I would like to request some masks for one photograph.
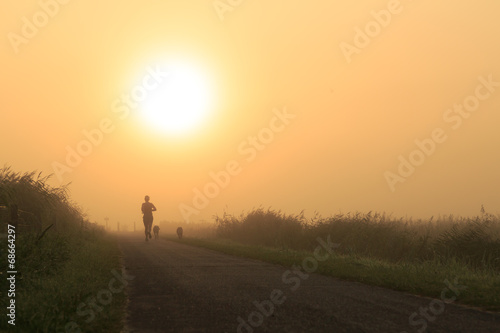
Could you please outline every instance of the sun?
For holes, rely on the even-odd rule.
[[[206,78],[199,69],[192,65],[176,63],[165,66],[169,75],[166,78],[157,88],[153,90],[141,104],[141,113],[142,117],[149,125],[165,134],[172,135],[183,135],[189,133],[200,126],[207,119],[211,106],[211,94],[209,85]]]

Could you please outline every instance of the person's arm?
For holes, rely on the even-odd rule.
[[[154,204],[150,204],[152,205],[152,211],[157,211],[156,206],[155,208]]]
[[[144,202],[141,206],[141,211],[144,215]]]

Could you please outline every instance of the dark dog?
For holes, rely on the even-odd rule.
[[[155,225],[153,228],[154,233],[155,237],[155,239],[157,239],[159,235],[159,231],[160,229],[158,225]]]
[[[177,230],[177,234],[180,240],[181,238],[182,240],[183,233],[183,229],[182,227],[178,227]]]

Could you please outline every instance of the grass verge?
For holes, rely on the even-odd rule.
[[[0,321],[0,331],[31,332],[120,332],[126,300],[125,289],[127,282],[121,275],[120,253],[116,241],[104,232],[103,228],[89,222],[82,210],[69,198],[67,185],[55,188],[47,184],[50,175],[42,177],[40,173],[33,172],[21,174],[13,171],[7,166],[0,169],[0,268],[0,306],[5,310],[2,314],[4,320]],[[7,223],[17,224],[15,231],[15,243],[9,243],[7,237]],[[7,270],[15,270],[15,285],[7,280]],[[13,256],[15,251],[15,267],[6,268],[8,256]],[[7,309],[7,303],[16,305],[14,309]],[[12,315],[16,318],[8,318],[7,311]]]
[[[88,230],[79,232],[62,234],[58,233],[47,234],[37,244],[35,237],[28,234],[16,239],[16,264],[18,273],[16,277],[16,317],[15,326],[9,325],[5,319],[1,321],[0,331],[12,330],[18,332],[121,332],[126,297],[124,288],[121,292],[110,293],[109,284],[114,277],[113,270],[121,274],[120,253],[114,238],[99,230]],[[1,245],[2,251],[8,242],[4,238]],[[120,287],[120,283],[115,282],[115,292]],[[8,285],[3,285],[2,292],[8,289]],[[2,296],[3,304],[7,298]]]
[[[433,260],[410,263],[396,263],[354,255],[336,254],[330,256],[327,260],[319,263],[316,273],[362,283],[434,298],[440,298],[443,290],[448,287],[445,281],[460,285],[459,294],[454,302],[491,311],[500,311],[500,276],[494,270],[480,269],[474,269],[456,260],[443,261]],[[168,240],[209,249],[232,255],[259,260],[288,267],[295,265],[301,266],[303,259],[313,256],[313,252],[268,247],[247,245],[230,240],[222,239],[198,239],[186,238],[179,240],[173,237],[167,237]]]

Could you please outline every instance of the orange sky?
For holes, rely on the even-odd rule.
[[[52,179],[53,186],[71,182],[71,195],[95,221],[103,222],[105,216],[125,224],[141,220],[140,205],[147,193],[158,209],[155,220],[207,220],[225,210],[237,214],[263,205],[295,214],[304,209],[308,215],[371,210],[402,216],[427,217],[441,214],[476,215],[483,204],[490,213],[500,213],[500,155],[498,151],[500,140],[500,45],[499,1],[483,0],[473,2],[439,1],[326,1],[311,3],[303,1],[210,1],[115,1],[46,0],[5,2],[0,15],[0,33],[4,36],[0,48],[0,135],[1,139],[0,162],[20,171],[57,172],[53,165],[66,165],[66,146],[74,149],[86,139],[82,131],[97,129],[104,120],[110,128],[78,165]],[[141,104],[122,119],[111,105],[139,85],[151,69],[166,68],[180,62],[206,79],[211,101],[206,118],[196,127],[177,136],[160,132],[144,121]],[[233,173],[215,183],[210,175],[227,169],[228,163]],[[408,172],[399,159],[411,160],[418,165]],[[415,141],[426,142],[428,155],[419,151]],[[441,142],[429,142],[436,128]],[[206,201],[194,194],[209,191]],[[277,114],[289,114],[288,119],[274,119]]]

